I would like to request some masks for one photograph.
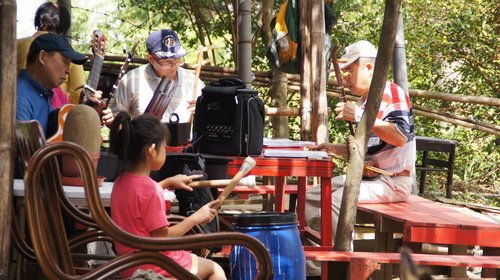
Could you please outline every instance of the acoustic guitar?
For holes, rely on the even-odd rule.
[[[91,69],[88,80],[80,99],[80,103],[84,103],[91,106],[97,110],[99,104],[93,103],[89,98],[90,94],[94,92],[98,84],[98,83],[105,54],[105,48],[106,38],[100,30],[95,30],[92,36],[91,45],[92,51],[94,55]],[[48,143],[58,142],[63,140],[62,138],[64,125],[67,115],[75,105],[73,104],[66,104],[51,112],[49,119],[49,131],[56,131],[47,140]]]

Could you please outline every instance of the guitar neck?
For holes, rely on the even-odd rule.
[[[96,54],[94,57],[91,70],[89,76],[87,83],[88,86],[92,89],[97,89],[98,84],[100,76],[102,65],[103,65],[104,57]],[[92,90],[86,89],[86,96],[90,95],[91,91]]]
[[[112,99],[113,99],[117,88],[120,81],[126,72],[127,69],[129,64],[132,59],[133,54],[129,53],[123,65],[121,66],[120,71],[110,92],[109,93],[109,97],[106,101],[105,109],[107,107]]]
[[[107,108],[111,100],[114,98],[116,90],[120,81],[125,74],[128,68],[129,64],[132,60],[133,57],[135,53],[135,51],[139,43],[139,39],[136,39],[130,51],[128,52],[127,57],[124,62],[120,69],[120,71],[114,84],[109,94],[109,98],[107,99],[105,104],[104,109]]]

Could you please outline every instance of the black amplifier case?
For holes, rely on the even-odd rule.
[[[244,83],[240,80],[233,78],[226,78],[206,86],[202,91],[202,95],[197,99],[194,122],[193,149],[196,152],[218,155],[247,156],[248,155],[260,155],[262,151],[264,130],[264,105],[257,92],[252,90],[246,89]]]

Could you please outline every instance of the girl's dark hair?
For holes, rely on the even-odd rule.
[[[138,163],[145,160],[145,156],[144,149],[148,148],[151,144],[156,144],[156,149],[165,148],[160,144],[164,141],[168,142],[169,135],[166,126],[161,124],[158,118],[152,116],[144,115],[133,118],[126,112],[120,112],[115,118],[110,129],[110,149],[118,158],[123,165],[122,167],[123,171],[131,170],[136,167]]]
[[[54,32],[58,34],[62,34],[66,33],[69,29],[71,25],[71,19],[69,10],[63,6],[59,6],[52,2],[46,2],[39,6],[35,14],[34,25],[37,30],[42,31]]]

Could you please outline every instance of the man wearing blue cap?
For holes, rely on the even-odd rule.
[[[195,77],[194,73],[188,71],[181,67],[182,59],[187,53],[182,46],[176,33],[171,30],[160,30],[150,34],[146,42],[148,64],[139,67],[128,72],[123,78],[119,84],[114,99],[109,103],[114,115],[121,111],[125,111],[133,116],[137,116],[143,114],[162,78],[166,77],[176,84],[176,89],[169,105],[162,118],[162,122],[168,122],[171,113],[176,113],[179,117],[179,122],[189,122],[191,114],[195,105],[195,100],[193,100],[193,93],[196,83],[196,96],[199,96],[204,85],[202,81]]]
[[[26,69],[19,72],[17,79],[17,87],[16,120],[38,120],[40,123],[45,133],[47,133],[49,115],[52,110],[51,101],[53,94],[52,88],[59,87],[66,79],[70,71],[70,63],[81,65],[88,59],[86,55],[76,52],[65,37],[54,33],[48,33],[39,36],[32,41],[28,52]]]

